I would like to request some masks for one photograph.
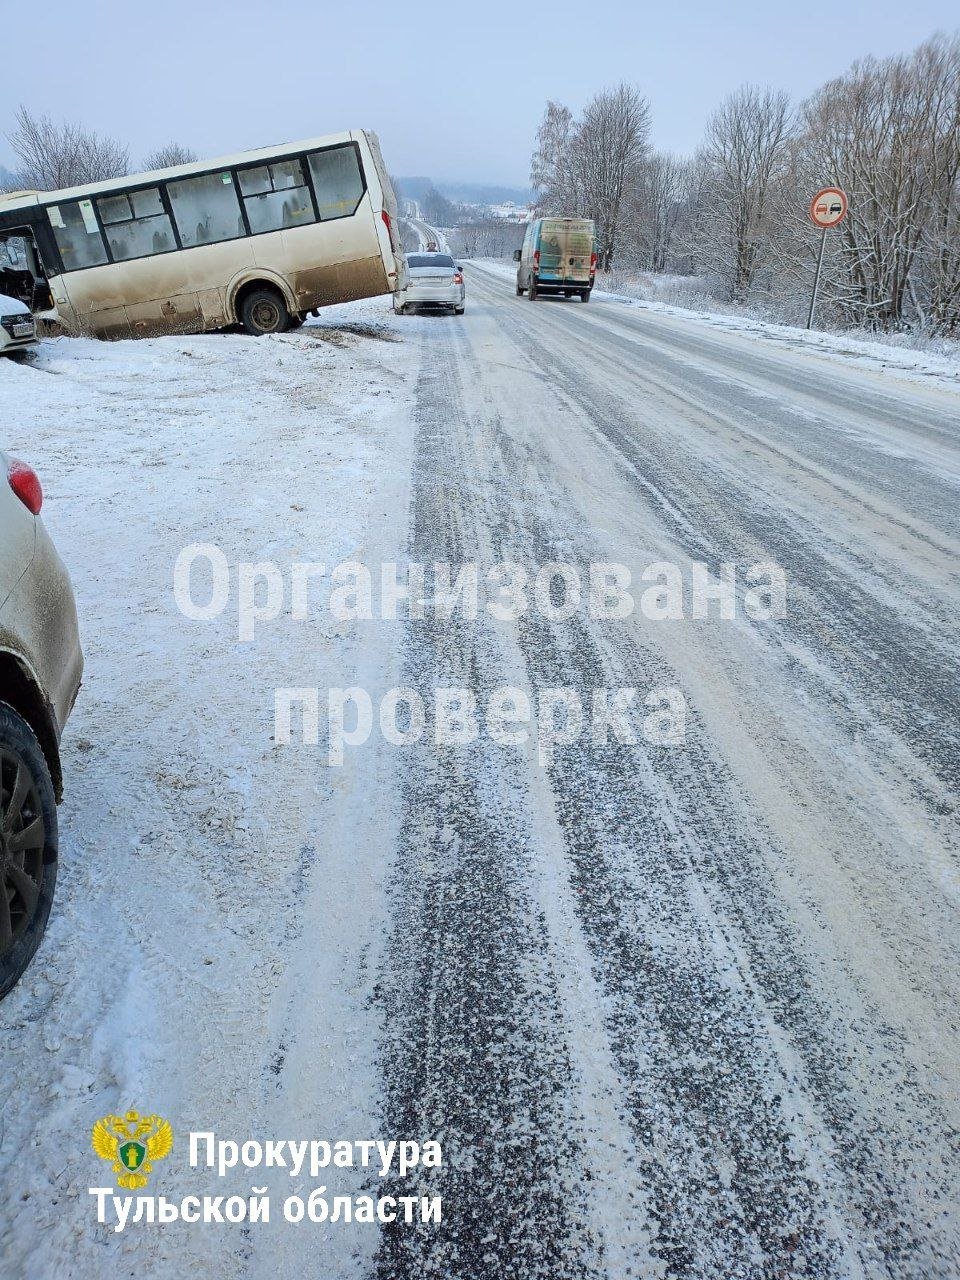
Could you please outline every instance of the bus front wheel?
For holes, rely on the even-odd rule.
[[[248,334],[255,336],[284,332],[290,326],[290,316],[281,294],[274,289],[262,288],[253,290],[244,297],[240,310],[240,317],[243,327]]]

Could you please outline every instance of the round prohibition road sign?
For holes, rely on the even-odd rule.
[[[809,209],[809,215],[814,224],[821,228],[828,228],[836,226],[844,219],[848,210],[848,201],[845,193],[840,188],[825,188],[817,193],[812,200]]]

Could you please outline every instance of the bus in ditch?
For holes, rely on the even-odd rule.
[[[0,249],[7,247],[6,261],[22,268],[16,276],[19,296],[36,311],[49,314],[68,333],[113,338],[213,330],[239,324],[250,334],[278,333],[301,324],[307,315],[326,305],[393,293],[404,281],[406,269],[396,226],[397,203],[375,133],[357,130],[57,191],[16,193],[0,198]]]

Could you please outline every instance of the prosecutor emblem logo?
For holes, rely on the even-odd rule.
[[[123,1116],[109,1115],[98,1120],[92,1127],[91,1144],[95,1154],[105,1161],[111,1162],[118,1186],[128,1189],[142,1188],[147,1185],[155,1161],[165,1158],[172,1151],[174,1134],[169,1122],[156,1115],[142,1117],[136,1110],[130,1110]]]

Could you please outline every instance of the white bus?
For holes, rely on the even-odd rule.
[[[404,279],[405,267],[396,231],[397,204],[375,133],[358,130],[53,192],[18,193],[0,199],[0,242],[17,242],[18,261],[29,264],[29,305],[55,307],[56,318],[66,331],[112,338],[219,329],[239,322],[252,335],[284,331],[321,306],[394,292]]]

